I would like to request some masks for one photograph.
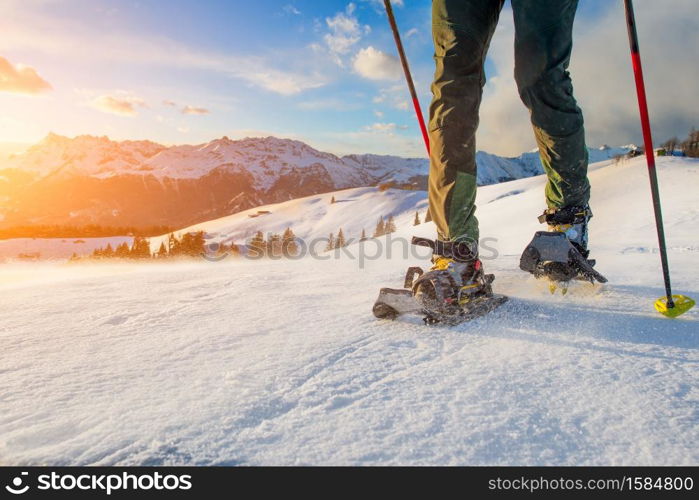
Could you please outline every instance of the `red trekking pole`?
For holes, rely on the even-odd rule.
[[[643,75],[640,55],[632,0],[624,0],[631,55],[639,106],[640,116],[644,142],[645,154],[647,161],[654,211],[666,296],[655,301],[655,307],[661,314],[671,317],[676,317],[690,309],[695,303],[694,299],[681,295],[672,295],[668,262],[657,177],[656,168]]]
[[[400,37],[399,32],[394,16],[390,0],[384,0],[385,7],[389,21],[392,30],[399,55],[412,100],[428,155],[430,152],[430,147],[429,138],[418,98],[416,93],[408,63]]]

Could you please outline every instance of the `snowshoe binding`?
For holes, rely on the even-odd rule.
[[[402,314],[422,314],[425,324],[443,323],[453,325],[479,317],[493,310],[507,300],[506,296],[494,294],[492,290],[493,275],[484,274],[482,263],[464,243],[445,242],[413,237],[412,244],[430,247],[433,252],[433,266],[427,273],[417,266],[409,268],[406,275],[403,289],[382,288],[373,309],[374,315],[378,318],[395,319]]]
[[[525,249],[520,259],[520,269],[531,273],[537,278],[547,278],[550,282],[550,290],[552,294],[559,287],[565,295],[569,283],[573,280],[606,283],[607,279],[594,269],[595,260],[589,259],[588,240],[588,221],[593,216],[588,206],[583,207],[569,207],[561,209],[547,209],[539,218],[540,223],[547,223],[549,231],[538,231]]]

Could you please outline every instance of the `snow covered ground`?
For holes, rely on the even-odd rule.
[[[699,460],[699,312],[696,308],[674,321],[656,314],[651,304],[663,293],[645,164],[641,158],[615,166],[599,164],[591,172],[594,218],[591,225],[591,248],[610,284],[604,286],[576,285],[567,296],[551,296],[546,287],[517,270],[519,254],[539,226],[535,219],[543,207],[542,176],[481,188],[478,196],[482,236],[491,238],[486,270],[496,273],[495,291],[510,295],[511,301],[491,315],[457,327],[423,327],[418,317],[399,322],[376,321],[370,308],[381,286],[400,286],[406,266],[427,263],[417,256],[402,258],[398,241],[391,255],[363,261],[349,258],[250,261],[246,259],[172,264],[31,264],[3,266],[0,281],[3,320],[0,324],[0,464],[494,464],[639,465],[698,464]],[[699,161],[660,157],[659,172],[675,291],[699,297]],[[432,233],[431,225],[410,226],[417,201],[415,192],[379,193],[404,208],[395,237]],[[324,206],[363,214],[378,202],[369,199]],[[337,213],[328,227],[344,224]]]

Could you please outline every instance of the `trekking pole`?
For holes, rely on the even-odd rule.
[[[400,37],[399,31],[394,16],[390,0],[384,0],[385,7],[397,48],[402,66],[412,99],[412,100],[428,155],[430,152],[430,147],[429,138],[421,109],[407,60]]]
[[[655,307],[660,313],[670,317],[676,317],[690,309],[695,303],[693,299],[680,295],[672,295],[661,207],[652,138],[640,55],[632,0],[624,0],[632,63],[638,99],[641,125],[643,134],[645,153],[648,169],[659,246],[666,297],[658,299],[655,303]]]

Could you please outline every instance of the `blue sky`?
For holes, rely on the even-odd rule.
[[[5,59],[5,70],[22,75],[25,88],[0,89],[0,104],[5,111],[0,121],[0,141],[35,142],[49,131],[71,136],[84,133],[109,136],[116,139],[149,139],[166,143],[200,143],[225,134],[232,138],[270,134],[301,139],[316,147],[338,153],[367,152],[421,156],[423,148],[395,54],[393,41],[380,0],[331,1],[283,0],[244,1],[84,0],[4,0],[0,13],[0,58]],[[638,141],[630,73],[620,1],[582,0],[576,26],[576,50],[571,70],[582,107],[586,112],[590,143]],[[516,154],[534,146],[526,112],[519,102],[511,75],[511,13],[507,5],[487,65],[488,80],[483,105],[479,147],[499,154]],[[430,98],[429,85],[433,69],[429,0],[393,2],[425,112]],[[659,134],[681,133],[696,116],[696,107],[673,106],[669,114],[662,100],[655,110],[662,117]],[[689,24],[679,16],[665,33],[663,44],[677,52],[696,29],[696,20]],[[659,15],[651,0],[636,0],[640,29]],[[652,78],[648,89],[662,95],[669,82]],[[692,7],[686,0],[668,0],[677,9]],[[648,28],[641,41],[657,45]],[[610,43],[615,49],[600,55],[598,47]],[[590,82],[592,72],[611,81]],[[620,88],[629,89],[620,100]]]

